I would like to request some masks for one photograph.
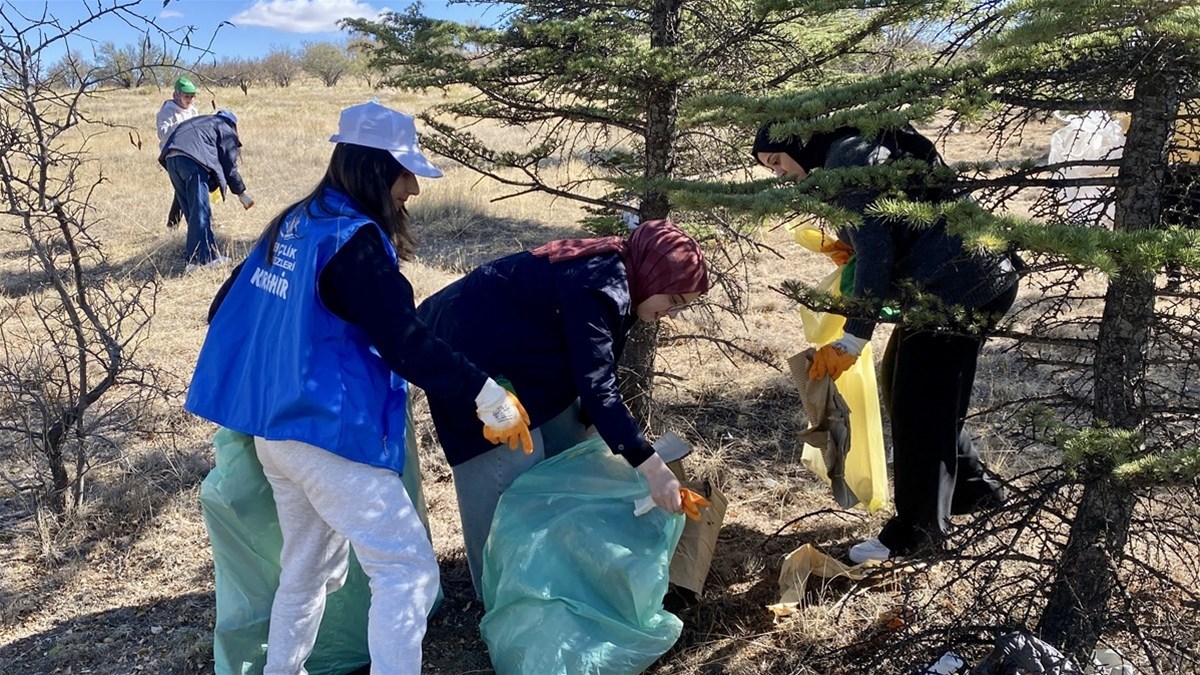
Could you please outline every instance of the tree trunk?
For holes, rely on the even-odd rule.
[[[648,83],[645,146],[645,178],[652,179],[669,177],[674,169],[679,93],[679,83],[673,80]],[[623,399],[644,428],[649,428],[653,418],[653,374],[658,332],[657,324],[638,323],[632,331],[621,362],[621,391]],[[678,44],[682,0],[655,0],[651,20],[651,47],[669,49]],[[641,221],[666,218],[671,211],[667,194],[651,189],[642,196],[639,211]]]
[[[1136,497],[1127,485],[1114,479],[1111,462],[1085,470],[1083,494],[1038,627],[1041,636],[1080,664],[1087,663],[1108,622],[1108,608],[1118,581],[1119,562],[1126,545]],[[1097,422],[1119,429],[1136,430],[1144,423],[1144,380],[1154,305],[1154,275],[1122,264],[1120,273],[1111,279],[1099,328],[1093,369],[1095,385],[1094,417]],[[1162,206],[1162,188],[1165,176],[1165,149],[1178,103],[1178,78],[1167,71],[1147,73],[1135,89],[1132,121],[1126,140],[1120,174],[1123,180],[1117,189],[1114,230],[1132,231],[1159,227]]]
[[[647,103],[644,176],[648,179],[665,178],[671,176],[674,167],[679,97],[679,82],[673,79],[655,81],[653,77],[647,83]],[[682,0],[654,0],[651,19],[650,45],[656,49],[671,50],[679,43]],[[665,218],[669,215],[670,207],[668,196],[657,190],[650,189],[641,197],[640,216],[643,221]]]
[[[1057,646],[1077,664],[1090,664],[1090,656],[1108,623],[1109,606],[1117,581],[1118,560],[1128,541],[1129,526],[1136,500],[1127,488],[1114,482],[1109,471],[1103,471],[1084,485],[1082,497],[1072,524],[1068,543],[1056,571],[1056,576],[1037,629],[1045,641]]]
[[[51,511],[60,521],[68,511],[71,481],[67,469],[66,458],[64,454],[64,447],[66,439],[65,426],[60,422],[43,433],[44,451],[51,477],[51,488],[46,497]]]
[[[653,377],[658,331],[658,323],[645,323],[639,321],[630,333],[619,367],[620,387],[622,398],[644,430],[650,429],[654,418],[653,391]]]

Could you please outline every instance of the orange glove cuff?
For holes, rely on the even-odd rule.
[[[709,506],[712,503],[706,498],[686,487],[680,487],[681,498],[683,510],[687,517],[693,520],[700,520],[700,508]]]
[[[831,240],[821,245],[820,252],[829,256],[837,266],[845,265],[854,253],[852,248],[839,240]]]

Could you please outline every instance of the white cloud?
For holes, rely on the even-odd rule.
[[[381,12],[367,3],[356,0],[256,0],[252,6],[228,19],[238,26],[260,26],[293,33],[314,33],[338,31],[337,21],[344,18],[375,18]]]
[[[158,18],[163,19],[170,19],[181,18],[185,15],[181,12],[176,10],[170,9],[165,9],[159,13]]]

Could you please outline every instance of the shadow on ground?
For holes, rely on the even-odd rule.
[[[0,647],[0,672],[12,674],[66,672],[112,675],[142,672],[169,675],[211,673],[212,631],[214,609],[212,593],[197,593],[163,599],[152,603],[113,609],[72,618],[45,631]]]
[[[211,466],[211,454],[207,445],[148,453],[130,458],[95,454],[89,458],[96,463],[125,461],[128,465],[122,471],[94,477],[85,484],[88,507],[86,526],[69,527],[55,542],[58,562],[39,576],[36,592],[22,595],[19,602],[30,606],[53,601],[55,594],[72,585],[72,579],[86,570],[94,549],[111,546],[118,550],[129,551],[142,539],[155,537],[156,515],[201,483]],[[34,538],[37,527],[35,506],[32,500],[8,498],[0,500],[0,517],[7,531]],[[9,608],[17,607],[5,600],[6,591],[0,590],[0,597]],[[0,668],[0,673],[10,672]]]
[[[187,263],[183,260],[184,240],[182,235],[166,240],[154,239],[138,254],[122,262],[114,263],[106,258],[96,262],[93,256],[89,256],[84,265],[87,278],[93,280],[121,280],[124,286],[130,281],[146,281],[158,278],[176,278],[187,274]],[[0,295],[12,298],[31,296],[51,288],[49,281],[45,273],[35,266],[30,269],[6,274],[0,284]],[[235,264],[243,259],[257,237],[231,237],[217,233],[217,247],[221,253],[230,257]],[[66,261],[62,261],[60,269],[67,270]],[[22,258],[27,256],[18,252],[9,252]]]
[[[468,272],[484,262],[538,246],[551,240],[587,236],[575,225],[549,226],[533,220],[489,217],[478,211],[464,211],[465,207],[457,206],[453,216],[435,211],[421,214],[428,220],[415,223],[413,227],[418,242],[417,257],[425,264],[460,273]]]

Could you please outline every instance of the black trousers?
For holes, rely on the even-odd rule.
[[[904,554],[928,543],[939,540],[947,533],[949,515],[968,513],[1002,503],[1006,496],[1002,486],[987,472],[963,423],[969,409],[979,355],[986,337],[916,329],[898,325],[890,338],[881,363],[881,389],[892,426],[895,516],[887,523],[878,537],[894,554]],[[1012,306],[1017,293],[1016,286],[985,305],[981,310],[999,318]]]

